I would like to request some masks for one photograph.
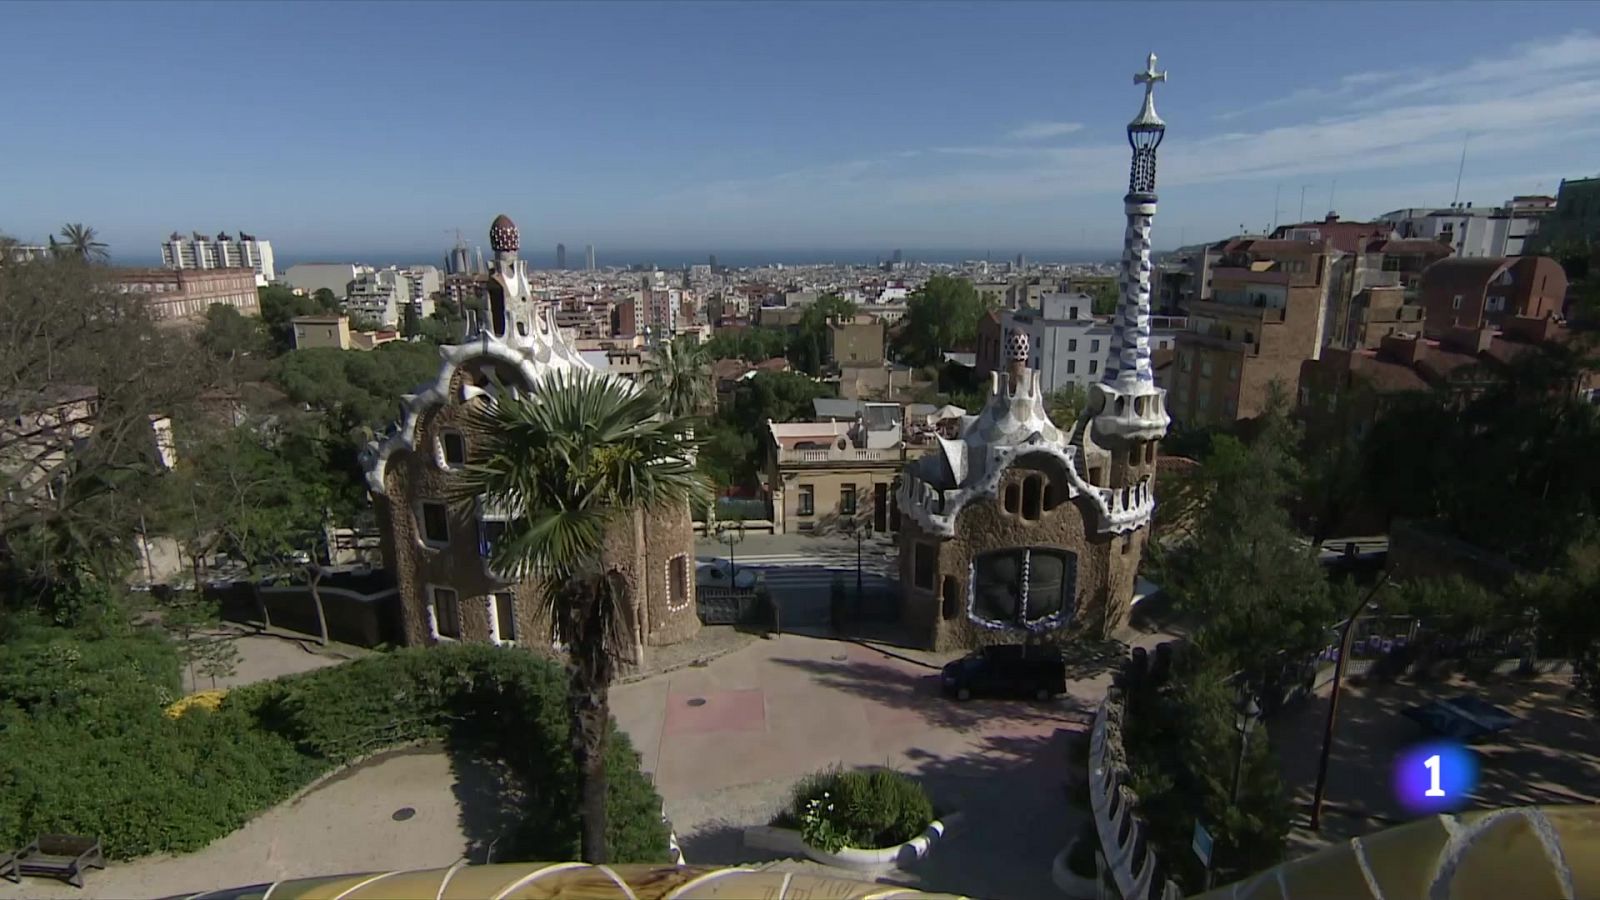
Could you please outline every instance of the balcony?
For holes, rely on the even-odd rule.
[[[791,464],[846,464],[902,462],[908,458],[904,447],[872,449],[844,448],[829,447],[810,449],[777,449],[777,460],[780,465]]]

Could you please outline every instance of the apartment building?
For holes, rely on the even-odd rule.
[[[400,339],[399,333],[393,330],[353,331],[350,327],[349,317],[341,315],[312,315],[291,318],[293,349],[328,348],[343,350],[372,350],[379,345]]]
[[[1449,258],[1435,263],[1424,272],[1420,284],[1421,302],[1425,312],[1425,333],[1432,338],[1448,337],[1455,332],[1499,328],[1506,320],[1517,317],[1539,320],[1554,318],[1562,314],[1568,282],[1565,272],[1555,260],[1540,255],[1510,258]]]
[[[241,232],[235,237],[224,231],[212,239],[196,231],[187,238],[175,231],[161,246],[163,266],[172,269],[206,269],[251,268],[255,274],[256,286],[263,287],[277,279],[272,248],[269,241],[260,240],[253,235]]]
[[[374,273],[372,267],[353,263],[301,263],[289,267],[284,276],[283,282],[310,295],[326,288],[342,301],[348,294],[351,282],[358,278]]]
[[[1329,284],[1330,241],[1256,239],[1232,242],[1212,273],[1212,299],[1192,302],[1186,330],[1178,334],[1174,368],[1171,372],[1168,405],[1175,421],[1197,425],[1256,417],[1264,408],[1272,382],[1279,382],[1292,399],[1296,390],[1302,361],[1320,357]]]
[[[909,437],[904,428],[904,409],[897,403],[862,403],[856,419],[768,424],[766,470],[763,476],[770,493],[775,533],[841,533],[856,525],[870,525],[877,533],[899,530],[899,512],[894,496],[899,475],[907,460],[918,458],[935,444],[930,436]]]
[[[1037,373],[1042,390],[1047,393],[1069,385],[1084,387],[1104,377],[1103,369],[1109,357],[1114,327],[1111,317],[1097,317],[1092,314],[1093,297],[1086,292],[1041,294],[1039,308],[993,312],[980,320],[976,364],[980,381],[1003,368],[1003,339],[1007,332],[1019,332],[1029,335],[1031,353],[1027,367]],[[1173,350],[1186,321],[1181,318],[1153,316],[1151,342],[1152,353]]]
[[[434,312],[434,299],[441,289],[440,271],[431,265],[405,268],[391,267],[358,275],[349,285],[346,297],[346,312],[386,327],[396,327],[403,321],[408,309],[419,319],[429,317]]]
[[[253,269],[239,267],[203,269],[115,269],[114,282],[118,290],[144,296],[153,319],[166,324],[202,324],[211,306],[217,304],[232,306],[244,315],[255,316],[259,314],[256,274]]]
[[[1523,196],[1498,207],[1474,207],[1471,202],[1455,204],[1445,208],[1408,208],[1385,213],[1379,220],[1392,222],[1396,237],[1436,241],[1450,249],[1450,255],[1471,258],[1494,258],[1522,255],[1545,218],[1555,205],[1555,197]]]

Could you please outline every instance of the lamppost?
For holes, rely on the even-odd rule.
[[[1312,831],[1319,831],[1328,768],[1344,669],[1351,649],[1355,625],[1359,617],[1373,601],[1380,590],[1391,583],[1389,569],[1384,569],[1377,581],[1346,620],[1335,665],[1329,706],[1309,821]]]
[[[1233,769],[1230,796],[1230,806],[1238,808],[1244,763],[1251,733],[1261,713],[1253,692],[1247,688],[1241,688],[1235,707],[1234,727],[1239,736],[1238,752]],[[1206,869],[1203,889],[1209,891],[1213,884],[1214,870],[1209,862]]]
[[[863,543],[872,536],[873,531],[871,522],[859,519],[853,519],[850,528],[851,534],[855,537],[857,545],[856,595],[858,606],[862,601],[864,595],[863,560]]]
[[[743,520],[717,520],[714,526],[716,536],[719,541],[728,544],[730,565],[729,578],[730,586],[734,586],[737,573],[736,559],[734,553],[734,546],[745,537],[745,528]]]

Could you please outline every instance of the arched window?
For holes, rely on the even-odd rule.
[[[1003,506],[1005,512],[1014,515],[1019,513],[1021,506],[1020,494],[1021,496],[1020,486],[1014,482],[1007,484],[1005,488]]]
[[[973,560],[969,596],[969,616],[978,624],[992,628],[1017,628],[1040,631],[1058,627],[1071,619],[1075,606],[1076,555],[1068,551],[1051,548],[1013,548],[980,554]]]
[[[957,580],[954,576],[944,576],[942,583],[942,616],[947,620],[956,618],[959,614],[960,606],[959,586]]]

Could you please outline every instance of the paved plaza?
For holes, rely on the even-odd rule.
[[[1049,866],[1082,814],[1071,809],[1065,782],[1070,734],[1084,729],[1110,675],[1084,678],[1060,701],[950,701],[939,696],[935,656],[787,633],[779,639],[754,641],[702,666],[690,666],[613,689],[613,710],[655,778],[691,863],[757,862],[765,857],[742,846],[742,828],[764,823],[782,806],[796,778],[829,766],[888,765],[921,777],[940,812],[961,811],[966,819],[930,859],[893,879],[979,897],[1026,898],[1050,895]],[[22,886],[0,883],[0,900],[28,897],[139,898],[332,872],[450,865],[462,858],[481,862],[509,814],[492,770],[479,760],[455,758],[436,748],[394,752],[340,774],[294,802],[278,807],[197,853],[119,863],[91,875],[84,890],[30,877]]]

